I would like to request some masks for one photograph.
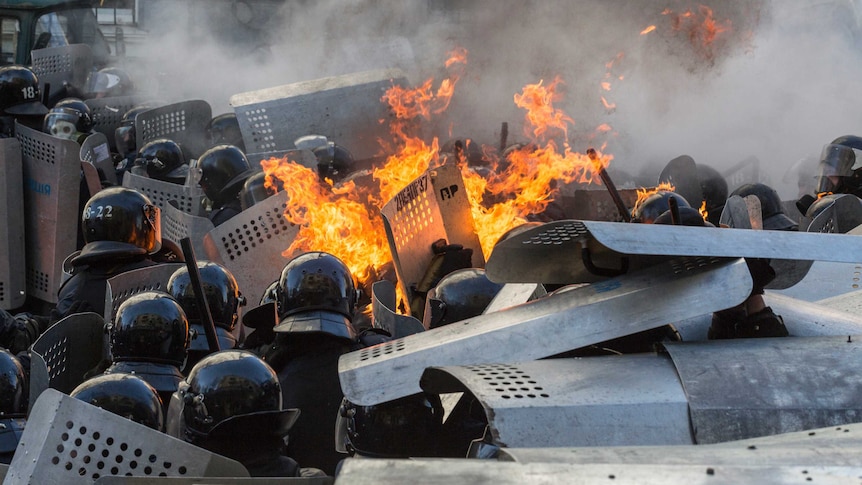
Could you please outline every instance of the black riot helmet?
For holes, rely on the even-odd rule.
[[[247,178],[244,183],[240,193],[240,202],[243,211],[275,194],[283,190],[283,182],[277,177],[270,177],[272,184],[269,188],[266,185],[266,172],[259,171]]]
[[[276,332],[320,332],[351,339],[355,336],[351,323],[358,296],[353,278],[348,267],[339,259],[331,254],[323,252],[309,252],[297,256],[287,263],[281,274],[276,292],[278,316],[281,322],[275,329]]]
[[[165,138],[160,138],[149,141],[139,149],[138,154],[139,164],[145,166],[148,178],[179,184],[184,184],[188,173],[188,169],[182,149],[179,144],[172,140]]]
[[[70,97],[71,98],[65,98],[56,103],[53,108],[64,108],[72,110],[77,113],[79,118],[76,124],[79,132],[87,134],[93,132],[94,123],[92,113],[90,108],[83,99]]]
[[[158,291],[145,291],[132,296],[120,305],[109,328],[111,356],[114,362],[124,361],[149,362],[182,366],[186,358],[189,341],[189,323],[181,306],[168,294]]]
[[[313,149],[312,151],[318,162],[318,173],[321,180],[328,179],[338,183],[354,170],[355,162],[352,154],[345,148],[332,142],[326,144]]]
[[[80,116],[80,113],[70,108],[54,107],[43,117],[42,132],[60,138],[81,142],[87,135],[87,131],[82,131],[85,123]]]
[[[88,98],[117,97],[131,94],[134,90],[134,84],[129,73],[125,70],[119,67],[112,66],[103,68],[88,75],[85,91]]]
[[[852,148],[844,145],[834,143],[825,145],[821,154],[821,159],[818,166],[817,193],[827,193],[838,192],[842,190],[843,186],[842,182],[845,177],[851,177],[853,174],[853,166],[856,160],[855,152]]]
[[[17,115],[40,116],[44,115],[49,111],[43,103],[38,78],[34,72],[26,67],[18,65],[0,67],[0,113],[7,115]]]
[[[230,331],[234,329],[238,320],[239,307],[245,304],[235,277],[227,268],[215,262],[203,261],[198,261],[197,265],[199,269],[202,287],[215,325]],[[167,291],[182,307],[190,323],[201,323],[201,318],[187,266],[183,266],[175,271],[168,281]]]
[[[719,223],[720,216],[728,196],[729,189],[726,179],[715,169],[707,165],[697,164],[697,172],[707,213],[707,220],[715,226]]]
[[[277,374],[266,362],[249,352],[241,350],[226,350],[206,356],[194,366],[185,381],[181,382],[177,391],[181,405],[180,409],[171,408],[169,421],[180,423],[179,437],[199,446],[205,446],[208,439],[229,439],[239,437],[285,436],[300,413],[297,409],[282,409],[282,391]]]
[[[161,229],[160,210],[144,195],[133,189],[121,187],[111,187],[99,191],[88,200],[82,212],[82,225],[85,242],[108,241],[132,244],[152,255],[161,248]]]
[[[356,405],[344,398],[339,411],[341,419],[346,420],[346,448],[349,453],[378,458],[398,458],[439,456],[439,451],[436,445],[440,440],[442,423],[442,407],[437,396],[427,396],[422,393],[375,405],[365,406]],[[433,404],[429,399],[433,399],[437,405]]]
[[[220,207],[238,195],[246,179],[254,173],[245,155],[240,148],[232,145],[217,145],[204,152],[198,160],[198,167],[201,173],[201,177],[199,183],[206,195],[214,204],[214,208]]]
[[[733,191],[731,196],[736,195],[744,198],[750,195],[755,195],[760,201],[763,229],[770,230],[795,230],[798,224],[787,216],[784,212],[780,198],[778,194],[774,189],[763,183],[752,183],[742,185]]]
[[[423,323],[427,330],[470,318],[481,314],[504,285],[490,281],[487,277],[483,268],[466,268],[454,271],[443,277],[435,287],[431,289],[427,295]]]
[[[115,142],[118,152],[125,157],[131,153],[137,153],[135,121],[138,115],[152,108],[150,104],[143,104],[134,107],[125,112],[121,120],[119,126],[114,130]]]
[[[206,132],[210,147],[224,144],[236,146],[245,153],[245,147],[236,113],[225,113],[216,116],[211,119],[206,128]]]
[[[6,349],[0,348],[0,419],[6,415],[22,415],[27,412],[28,402],[28,389],[26,377],[23,367],[17,358]]]
[[[79,385],[71,392],[70,396],[140,424],[159,431],[164,431],[164,415],[162,401],[157,390],[143,379],[135,375],[124,373],[111,373],[98,375],[85,381]]]
[[[690,207],[690,205],[683,196],[671,191],[663,190],[659,190],[638,201],[632,210],[632,222],[645,223],[652,223],[662,214],[670,209],[669,200],[671,198],[677,199],[678,207]]]

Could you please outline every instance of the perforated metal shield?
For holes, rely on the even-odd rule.
[[[622,217],[616,204],[607,189],[603,187],[583,188],[582,184],[565,184],[561,187],[559,201],[563,208],[566,216],[574,219],[585,220],[620,221]],[[618,189],[619,194],[625,206],[630,210],[634,205],[637,199],[637,189]]]
[[[837,194],[832,203],[812,220],[806,231],[811,232],[847,233],[861,224],[862,224],[862,200],[851,194]]]
[[[818,304],[855,315],[862,315],[862,290],[855,290],[855,291],[832,297],[818,301]]]
[[[101,170],[106,181],[113,185],[117,185],[116,171],[112,159],[110,146],[106,135],[99,133],[93,133],[85,139],[81,145],[80,154],[81,160],[93,164],[96,168]]]
[[[723,208],[719,221],[720,227],[743,229],[751,229],[751,224],[747,206],[741,196],[737,195],[733,195],[727,199]]]
[[[59,138],[16,124],[16,135],[22,147],[24,186],[24,221],[25,227],[27,279],[27,294],[50,303],[56,303],[59,284],[62,278],[62,264],[67,255],[75,250],[77,229],[80,219],[79,205],[80,161],[79,156],[80,146],[73,141]]]
[[[44,86],[49,83],[52,87],[51,91],[56,91],[66,84],[80,88],[86,85],[87,77],[93,66],[93,58],[90,46],[85,44],[73,44],[34,50],[31,53],[32,69],[39,79],[41,89],[44,93]]]
[[[283,256],[282,253],[289,248],[300,228],[289,223],[283,216],[287,203],[287,192],[279,192],[234,216],[211,231],[205,237],[204,246],[207,259],[220,262],[234,274],[246,300],[254,302],[259,301],[267,287],[277,278],[292,255]]]
[[[54,390],[47,390],[38,400],[32,410],[24,433],[12,461],[6,478],[9,483],[44,484],[91,484],[100,477],[109,475],[154,476],[187,476],[202,477],[211,476],[248,477],[248,472],[240,463],[202,449]]]
[[[0,309],[9,310],[23,306],[26,297],[25,270],[25,228],[23,196],[22,192],[23,184],[21,145],[16,138],[0,139],[0,183],[4,188],[0,196]]]
[[[164,211],[171,201],[176,201],[178,210],[197,216],[202,216],[206,214],[203,202],[205,195],[202,189],[198,186],[190,186],[177,184],[149,178],[145,176],[137,175],[127,171],[121,184],[125,187],[133,188],[148,196],[152,202]]]
[[[136,139],[136,146],[143,147],[148,141],[160,138],[167,138],[179,143],[192,158],[196,158],[207,149],[206,127],[212,118],[212,112],[210,104],[203,100],[190,100],[158,107],[140,113],[135,119]]]
[[[110,278],[107,282],[105,308],[105,321],[111,321],[120,305],[132,296],[141,292],[155,290],[166,292],[168,279],[177,269],[185,267],[185,263],[165,263],[124,272]]]
[[[32,409],[38,397],[49,387],[68,394],[78,385],[84,381],[84,375],[98,364],[103,356],[102,352],[105,332],[105,323],[101,316],[95,313],[81,313],[67,316],[46,330],[32,345],[31,356],[29,402]]]
[[[372,307],[373,323],[374,327],[384,329],[394,338],[399,338],[416,333],[424,331],[425,329],[421,321],[412,316],[399,314],[395,311],[397,298],[394,284],[387,280],[376,281],[372,286]]]
[[[860,275],[862,275],[862,264],[856,263],[842,263],[822,261],[813,261],[806,273],[795,285],[784,288],[778,288],[774,289],[783,295],[806,301],[816,301],[848,293],[860,289]],[[784,271],[780,266],[784,260],[773,260],[770,265],[777,266],[776,272]]]
[[[325,477],[290,477],[268,478],[261,477],[247,478],[224,478],[206,477],[205,485],[304,485],[333,485],[334,477],[323,476]],[[98,478],[94,485],[204,485],[200,477],[144,477],[111,476]]]
[[[513,283],[507,283],[500,289],[482,313],[490,313],[519,304],[527,302],[546,295],[547,293],[542,285],[534,283],[527,283],[523,284]]]
[[[162,233],[163,237],[178,244],[184,238],[188,237],[191,241],[196,255],[205,255],[204,237],[209,232],[215,228],[212,222],[206,217],[192,215],[177,208],[170,203],[165,205],[161,212],[161,217]]]
[[[574,359],[551,359],[522,363],[430,368],[423,373],[421,382],[423,390],[431,393],[468,392],[478,400],[484,410],[488,425],[487,435],[495,445],[504,447],[653,445],[692,444],[692,433],[688,418],[688,404],[672,362],[665,357],[652,354]]]
[[[262,153],[253,153],[247,154],[247,158],[251,166],[256,168],[260,166],[260,162],[264,160],[268,160],[272,158],[282,159],[292,162],[317,171],[318,161],[312,150],[292,149],[290,150],[274,151]]]
[[[392,85],[407,86],[404,73],[397,69],[369,71],[302,82],[233,95],[230,99],[239,123],[246,149],[251,153],[269,152],[293,149],[295,139],[310,134],[319,134],[349,149],[356,160],[372,159],[380,153],[378,139],[391,137],[388,125],[379,121],[391,119],[390,108],[380,99]]]
[[[125,113],[134,107],[147,101],[146,97],[136,95],[109,97],[89,99],[84,101],[90,109],[94,125],[94,131],[104,134],[106,137],[111,151],[116,151],[115,138],[115,130],[119,125]]]
[[[533,360],[661,326],[667,323],[735,306],[747,298],[751,290],[751,278],[744,261],[675,260],[607,281],[552,295],[520,305],[391,341],[384,344],[342,355],[339,361],[339,375],[344,396],[358,405],[370,405],[388,401],[420,392],[419,379],[425,367],[498,363],[502,359],[512,362]]]
[[[764,300],[776,314],[781,316],[790,335],[796,337],[819,336],[835,336],[862,335],[862,313],[856,311],[833,307],[825,302],[814,303],[790,297],[782,294],[771,292],[766,292]]]
[[[743,339],[703,343],[674,343],[665,345],[677,369],[689,402],[692,425],[696,443],[714,443],[852,423],[862,421],[862,376],[858,371],[862,340],[840,337],[823,337],[758,339]]]
[[[429,170],[409,184],[384,206],[381,211],[397,275],[405,295],[411,296],[411,290],[423,277],[433,257],[432,244],[439,239],[444,239],[450,244],[459,244],[472,250],[472,267],[480,268],[485,266],[483,252],[474,228],[470,204],[459,168],[452,164]]]

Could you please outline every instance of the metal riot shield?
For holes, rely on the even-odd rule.
[[[101,183],[97,169],[92,163],[85,161],[81,161],[81,171],[88,190],[88,198],[91,197],[101,190]]]
[[[486,435],[494,445],[502,447],[615,446],[624,445],[669,445],[692,444],[693,433],[688,421],[688,404],[672,362],[664,356],[642,354],[637,355],[568,359],[550,359],[512,364],[490,364],[453,367],[433,367],[425,370],[421,380],[422,390],[434,394],[460,392],[470,393],[482,406],[488,423]]]
[[[27,294],[50,303],[56,303],[59,286],[61,280],[63,260],[76,249],[76,236],[81,215],[79,211],[79,189],[81,168],[79,155],[80,147],[75,141],[55,137],[17,124],[16,135],[21,144],[23,157],[25,239],[27,243],[26,265],[27,269]]]
[[[214,229],[214,225],[207,217],[203,217],[190,214],[174,207],[173,202],[165,205],[161,212],[162,232],[163,237],[178,244],[184,238],[188,237],[191,241],[196,255],[201,255],[205,254],[204,238],[207,233]]]
[[[720,226],[726,228],[751,229],[751,220],[744,199],[738,195],[733,195],[727,199],[721,213],[719,222]]]
[[[41,89],[44,94],[47,83],[51,86],[51,92],[56,92],[67,84],[77,88],[85,88],[87,78],[93,67],[93,58],[90,46],[85,44],[72,44],[61,46],[44,48],[31,51],[32,69],[39,79]]]
[[[289,248],[299,231],[298,227],[288,222],[283,215],[287,202],[287,192],[279,192],[234,216],[208,233],[204,240],[204,248],[207,259],[224,264],[234,275],[243,293],[249,301],[255,302],[259,301],[267,287],[280,275],[283,268],[293,254],[282,254]]]
[[[547,295],[545,288],[541,284],[529,283],[522,284],[514,283],[507,283],[501,288],[488,305],[483,312],[483,314],[491,313],[497,311],[519,304],[534,300]]]
[[[170,201],[175,201],[177,209],[195,216],[204,216],[206,212],[203,202],[205,195],[202,188],[198,186],[190,186],[177,184],[149,178],[145,176],[137,175],[127,171],[122,182],[123,186],[135,189],[148,196],[152,202],[164,211]]]
[[[62,319],[45,331],[32,345],[31,356],[29,402],[31,410],[37,399],[46,389],[52,388],[68,394],[78,385],[84,381],[84,375],[99,364],[102,358],[105,332],[105,322],[100,314],[93,313],[80,313],[70,315]]]
[[[260,153],[251,153],[246,155],[250,165],[254,168],[261,168],[260,162],[264,160],[268,160],[272,158],[283,159],[316,171],[318,163],[317,158],[311,150],[303,149],[293,149],[289,150],[275,151]]]
[[[382,280],[375,282],[372,286],[372,305],[373,327],[380,328],[385,330],[394,338],[399,338],[416,333],[424,331],[425,329],[421,321],[416,318],[409,315],[398,314],[395,310],[397,301],[396,293],[394,284],[388,280]]]
[[[574,219],[585,220],[620,221],[621,217],[619,210],[612,197],[605,187],[597,188],[583,188],[582,184],[564,184],[560,190],[559,200],[567,217]],[[637,199],[637,189],[619,189],[618,191],[624,204],[629,208],[633,207]]]
[[[240,463],[213,453],[54,390],[47,390],[33,406],[24,433],[11,463],[6,479],[10,483],[47,484],[91,484],[98,478],[109,475],[132,476],[248,477],[248,472]]]
[[[207,149],[206,127],[212,118],[212,112],[210,104],[203,100],[190,100],[158,107],[142,112],[135,118],[136,140],[136,147],[142,147],[149,141],[160,138],[168,138],[180,144],[189,158],[196,158]]]
[[[481,268],[485,266],[482,249],[474,228],[470,204],[459,168],[454,165],[445,165],[436,169],[430,169],[409,184],[384,206],[381,211],[398,280],[405,295],[412,297],[412,289],[423,277],[433,257],[432,244],[439,239],[444,239],[450,244],[459,244],[472,250],[472,267]]]
[[[0,197],[0,309],[9,310],[20,307],[24,304],[26,296],[25,261],[25,211],[22,192],[23,184],[21,145],[15,137],[0,140],[0,180],[4,187]]]
[[[789,334],[796,337],[821,336],[841,336],[862,334],[862,313],[858,312],[858,307],[852,311],[835,308],[824,302],[810,302],[794,298],[778,293],[766,292],[764,299],[777,315],[781,315]]]
[[[101,133],[93,133],[81,144],[80,155],[81,160],[90,163],[101,171],[106,181],[113,185],[117,185],[116,170],[113,163],[109,142],[107,136]]]
[[[105,312],[104,318],[106,322],[110,322],[120,305],[130,297],[141,292],[155,290],[166,291],[168,281],[175,271],[180,268],[185,267],[185,263],[165,263],[133,270],[121,273],[108,279],[106,289]]]
[[[85,100],[86,105],[90,108],[94,126],[94,131],[104,134],[107,139],[110,151],[116,152],[115,132],[126,112],[134,107],[147,101],[147,98],[137,95],[124,96],[97,98],[89,99]]]
[[[744,184],[751,183],[762,182],[761,177],[760,162],[758,158],[753,155],[742,160],[729,168],[722,173],[727,182],[729,188],[734,189]]]
[[[332,485],[335,477],[323,476],[321,477],[288,477],[268,478],[264,477],[242,478],[217,478],[209,477],[205,479],[205,485]],[[95,481],[95,485],[203,485],[201,477],[141,477],[119,476],[103,476]]]
[[[668,323],[735,306],[748,297],[752,287],[751,277],[743,260],[676,260],[604,282],[550,295],[531,302],[412,335],[383,344],[342,355],[339,361],[339,375],[344,396],[358,405],[372,405],[421,392],[419,380],[424,369],[431,366],[466,365],[500,362],[501,357],[512,363],[541,358],[657,327]]]
[[[862,290],[857,290],[852,292],[818,301],[819,305],[849,313],[854,315],[858,315],[862,314]]]
[[[808,232],[824,232],[845,234],[862,224],[862,201],[857,196],[850,194],[838,194],[831,196],[834,198],[832,202],[812,220],[806,230]]]
[[[666,347],[677,369],[689,403],[691,421],[696,444],[715,443],[858,422],[862,419],[862,374],[858,373],[862,344],[862,339],[844,336],[727,340],[719,342],[667,343]]]
[[[348,148],[356,160],[366,160],[378,156],[380,149],[378,139],[390,137],[388,124],[381,124],[380,120],[391,119],[390,108],[380,100],[386,90],[395,85],[407,85],[405,74],[398,69],[361,72],[296,83],[238,94],[231,96],[230,103],[236,113],[245,146],[250,153],[270,152],[293,149],[295,139],[310,134],[319,134]]]

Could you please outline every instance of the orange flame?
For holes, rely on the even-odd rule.
[[[670,17],[672,30],[687,35],[692,46],[697,54],[707,60],[713,60],[716,55],[715,43],[720,34],[731,31],[732,23],[729,19],[721,21],[714,18],[713,10],[705,5],[700,5],[697,12],[690,10],[676,14],[670,9],[666,9],[661,13]]]
[[[707,208],[706,200],[703,200],[701,205],[699,209],[699,211],[704,221],[707,221],[708,219],[709,214]]]
[[[656,187],[646,188],[640,188],[636,190],[637,198],[632,210],[634,212],[643,202],[647,198],[651,195],[658,192],[663,191],[675,191],[675,186],[668,182],[660,182]]]
[[[655,25],[651,25],[647,27],[640,32],[640,35],[645,35],[656,30],[656,26]]]

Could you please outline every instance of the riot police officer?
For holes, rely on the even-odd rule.
[[[160,138],[149,141],[138,150],[137,162],[143,166],[149,178],[182,185],[185,184],[189,168],[181,147],[175,141],[165,138]]]
[[[245,155],[238,147],[230,145],[217,145],[203,153],[198,160],[198,164],[201,174],[199,183],[205,194],[212,202],[212,211],[209,217],[215,226],[222,224],[237,214],[242,210],[239,194],[246,179],[254,174]]]
[[[48,112],[48,108],[42,103],[42,96],[39,86],[39,80],[35,73],[27,67],[16,65],[0,67],[0,137],[14,137],[15,120],[33,129],[41,129],[43,117]]]
[[[206,134],[209,147],[226,144],[235,146],[244,152],[246,151],[239,124],[237,117],[235,113],[225,113],[213,117],[209,122],[206,128]]]
[[[16,357],[6,350],[0,349],[0,463],[8,465],[11,461],[23,432],[26,421],[26,416],[28,404],[28,384],[23,367]]]
[[[71,392],[70,396],[158,431],[164,431],[164,413],[162,401],[157,391],[143,379],[133,374],[120,373],[104,374],[90,378],[79,385]]]
[[[207,356],[197,363],[177,390],[178,399],[173,400],[180,405],[169,410],[169,421],[177,423],[179,438],[193,444],[242,463],[253,477],[279,477],[324,476],[320,470],[300,468],[295,460],[283,454],[284,439],[300,415],[299,409],[283,407],[282,388],[275,371],[262,360],[249,352],[241,350],[225,350]],[[291,443],[300,438],[291,434]]]

